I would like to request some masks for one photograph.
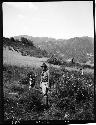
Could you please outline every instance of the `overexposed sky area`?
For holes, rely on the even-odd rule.
[[[94,37],[94,30],[93,11],[93,1],[59,1],[57,2],[3,2],[2,6],[3,14],[3,36],[6,37],[10,37],[20,35],[26,35],[38,37],[52,37],[58,39],[62,38],[63,39],[67,39],[75,37],[89,36]]]

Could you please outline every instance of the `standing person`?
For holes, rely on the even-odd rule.
[[[75,63],[74,58],[74,56],[71,61],[73,65]]]
[[[80,68],[81,75],[85,74],[84,73],[83,68]]]
[[[82,67],[81,74],[82,76],[84,73],[83,69]]]
[[[47,96],[49,85],[49,71],[47,66],[44,62],[41,67],[42,67],[41,79],[40,86],[42,88],[42,92],[44,96],[46,95]]]
[[[29,85],[29,90],[35,86],[36,76],[34,73],[35,72],[31,72],[27,74]]]

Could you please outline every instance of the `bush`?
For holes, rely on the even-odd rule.
[[[19,92],[17,93],[21,94],[25,91],[24,90],[21,86],[18,86],[14,85],[13,87],[12,85],[11,91],[15,92]]]

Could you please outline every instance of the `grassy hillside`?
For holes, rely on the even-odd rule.
[[[74,57],[76,61],[78,61],[82,63],[82,62],[86,62],[85,63],[90,60],[93,64],[94,62],[94,39],[90,37],[76,37],[72,38],[65,40],[67,39],[57,39],[57,40],[53,38],[43,37],[35,37],[24,35],[20,36],[13,37],[16,39],[21,39],[22,36],[32,41],[33,41],[33,43],[37,46],[38,46],[42,49],[46,50],[49,54],[53,54],[58,55],[66,59],[72,58]],[[90,55],[91,53],[92,55],[92,56]]]
[[[66,60],[58,56],[54,56],[54,55],[50,57],[47,61],[47,62],[52,64],[61,66],[66,67],[71,67],[82,68],[82,67],[86,69],[87,68],[94,69],[94,64],[89,63],[91,62],[87,63],[89,62],[85,63],[79,63],[75,61],[77,60],[74,60],[73,64],[72,61],[73,58],[71,58],[69,62]]]
[[[33,42],[33,41],[25,39],[27,38],[22,37],[21,40],[16,40],[12,37],[13,38],[3,38],[3,46],[6,47],[6,46],[10,48],[8,49],[12,50],[13,47],[13,51],[14,50],[21,53],[23,56],[26,56],[29,55],[27,56],[40,57],[38,58],[43,57],[47,57],[48,55],[48,53],[44,50],[42,50],[34,45]]]
[[[56,88],[52,89],[50,89],[48,96],[49,103],[49,107],[45,110],[44,109],[45,107],[42,93],[40,87],[40,78],[41,70],[40,66],[42,63],[42,58],[31,57],[19,55],[22,54],[15,51],[12,51],[8,49],[8,52],[7,50],[3,51],[6,52],[4,58],[5,61],[3,65],[3,81],[4,101],[4,119],[7,120],[17,121],[34,120],[94,120],[94,114],[93,110],[94,106],[94,74],[92,73],[86,73],[85,72],[83,76],[81,76],[79,71],[72,70],[68,70],[64,67],[65,68],[59,66],[49,65],[50,77],[50,84],[56,84]],[[29,91],[28,86],[28,84],[21,84],[22,79],[23,81],[27,78],[27,74],[31,72],[31,74],[33,71],[36,75],[36,83],[34,88]]]
[[[10,120],[20,122],[30,120],[94,120],[94,73],[89,71],[89,68],[93,70],[91,66],[91,68],[89,67],[85,67],[88,72],[84,71],[84,75],[81,75],[80,70],[74,70],[70,68],[74,68],[78,68],[82,67],[83,66],[76,62],[76,67],[74,67],[75,65],[67,62],[66,63],[64,59],[59,56],[54,56],[58,58],[54,59],[54,57],[50,58],[51,59],[46,58],[49,56],[47,52],[42,50],[34,45],[34,42],[31,41],[26,39],[14,40],[14,38],[4,38],[3,43],[3,80],[4,102],[4,117],[5,121]],[[47,62],[49,69],[50,76],[49,81],[51,85],[55,84],[57,86],[54,88],[50,88],[48,94],[48,101],[49,107],[45,108],[42,92],[40,86],[40,77],[42,70],[40,66],[41,66],[42,62]],[[28,84],[24,82],[28,77],[27,76],[28,73],[35,73],[36,77],[35,85],[29,92],[28,85]],[[49,64],[48,61],[50,62],[50,60],[52,64]]]
[[[50,82],[51,84],[56,83],[57,87],[53,89],[50,89],[48,96],[49,103],[49,107],[45,110],[44,111],[44,106],[42,93],[40,87],[39,88],[40,80],[41,68],[37,68],[33,69],[28,67],[24,67],[12,66],[4,65],[3,76],[3,81],[4,87],[3,85],[4,93],[4,119],[6,120],[10,119],[14,121],[35,120],[94,120],[94,75],[92,74],[84,74],[84,76],[80,76],[80,72],[74,71],[70,71],[62,69],[58,69],[53,67],[50,67]],[[28,86],[27,84],[23,85],[24,84],[19,84],[19,81],[27,77],[28,72],[33,72],[37,75],[35,87],[29,91]],[[11,93],[18,93],[16,94],[9,94]]]
[[[7,47],[5,48],[3,48],[3,64],[15,65],[20,66],[28,66],[32,67],[37,66],[35,67],[40,67],[41,64],[42,66],[42,62],[47,60],[47,58],[45,57],[41,58],[33,57],[26,55],[28,56],[21,56],[23,55],[19,52],[12,50],[14,51],[8,49],[10,48]]]

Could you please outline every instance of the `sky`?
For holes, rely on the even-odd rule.
[[[11,37],[21,35],[27,35],[35,37],[50,37],[58,39],[67,39],[75,37],[80,37],[85,36],[94,37],[94,29],[93,10],[93,1],[60,1],[56,2],[3,2],[2,6],[3,16],[3,36],[6,37]]]

